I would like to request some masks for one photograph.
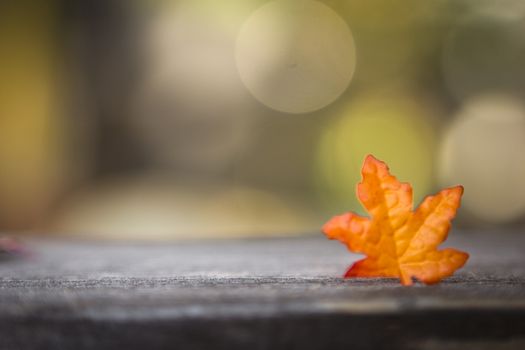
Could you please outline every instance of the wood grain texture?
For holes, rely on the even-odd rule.
[[[525,234],[498,232],[452,232],[446,244],[468,251],[472,255],[467,265],[455,275],[434,286],[415,285],[409,288],[400,286],[396,279],[341,279],[346,267],[360,255],[349,255],[342,245],[319,236],[296,238],[146,244],[27,240],[33,255],[24,259],[3,260],[0,264],[0,349],[107,349],[114,348],[141,349],[189,348],[240,349],[250,348],[263,349],[317,348],[390,349],[403,348],[430,349],[443,344],[475,348],[486,341],[494,349],[520,348],[525,341]]]

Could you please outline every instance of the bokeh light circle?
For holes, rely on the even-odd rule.
[[[238,35],[236,47],[236,61],[241,80],[256,99],[267,106],[279,111],[291,113],[305,113],[315,111],[331,103],[341,95],[347,87],[353,75],[356,61],[354,41],[348,25],[337,13],[322,3],[315,1],[301,1],[282,0],[267,3],[254,12],[243,25]]]
[[[450,128],[443,142],[440,156],[441,170],[440,178],[443,185],[463,184],[465,188],[463,203],[464,208],[482,222],[501,223],[512,221],[525,213],[525,107],[519,100],[504,96],[486,95],[470,99],[458,114],[457,119]]]
[[[431,118],[424,119],[430,115],[419,105],[402,96],[384,99],[371,95],[352,102],[340,118],[334,121],[323,133],[318,148],[316,167],[316,181],[328,209],[341,211],[354,210],[362,211],[355,194],[357,184],[361,179],[361,166],[366,155],[371,154],[388,163],[393,173],[400,181],[410,182],[413,186],[416,203],[431,190],[434,177],[432,157],[435,141]]]

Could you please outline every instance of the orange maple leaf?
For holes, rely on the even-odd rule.
[[[359,216],[351,212],[334,217],[323,226],[323,231],[329,239],[336,239],[347,245],[348,249],[354,252],[366,254],[367,257],[354,263],[346,273],[344,277],[389,277],[400,278],[402,285],[411,285],[413,276],[426,284],[433,284],[452,274],[464,265],[469,256],[467,253],[450,248],[440,250],[436,247],[446,239],[453,219],[459,206],[463,190],[462,185],[442,190],[436,195],[426,197],[419,207],[413,212],[412,187],[407,183],[402,183],[389,173],[389,168],[385,163],[376,159],[371,155],[367,155],[362,170],[362,182],[358,184],[357,191],[358,197],[366,210],[370,213],[371,219]]]

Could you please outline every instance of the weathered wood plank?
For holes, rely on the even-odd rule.
[[[29,240],[28,244],[34,253],[28,258],[0,262],[0,349],[75,348],[80,349],[124,347],[128,349],[161,349],[170,344],[188,348],[214,347],[218,349],[247,348],[389,348],[410,348],[435,349],[443,345],[477,349],[485,342],[496,349],[521,348],[525,343],[525,235],[493,232],[477,233],[453,233],[448,243],[471,253],[470,262],[453,277],[436,286],[401,287],[396,280],[378,279],[345,280],[338,277],[357,256],[349,254],[342,245],[317,237],[274,239],[144,244]]]

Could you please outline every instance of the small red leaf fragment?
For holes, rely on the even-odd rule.
[[[459,186],[445,189],[433,196],[426,197],[419,207],[413,212],[412,188],[409,184],[400,182],[390,174],[388,165],[368,154],[362,168],[362,180],[357,187],[357,196],[369,214],[370,218],[361,217],[351,212],[334,217],[325,224],[322,230],[329,239],[337,239],[347,246],[350,251],[365,254],[365,258],[354,263],[346,273],[344,277],[389,277],[400,278],[402,285],[411,285],[413,277],[426,284],[434,284],[451,275],[465,264],[469,256],[467,253],[451,248],[437,250],[438,245],[446,240],[453,219],[460,204],[463,188]]]

